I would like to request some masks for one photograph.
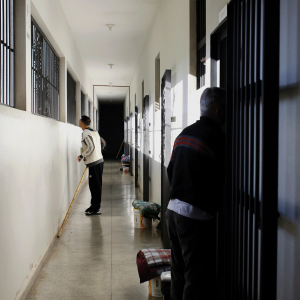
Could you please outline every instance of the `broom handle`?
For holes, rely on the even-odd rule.
[[[124,138],[120,148],[116,158],[118,158],[120,152],[124,142]]]
[[[77,194],[82,182],[84,177],[87,170],[87,168],[86,168],[83,174],[80,182],[74,196],[72,201],[70,205],[67,213],[65,217],[59,232],[57,236],[58,237],[60,237],[62,230],[65,224],[72,207],[75,201]]]

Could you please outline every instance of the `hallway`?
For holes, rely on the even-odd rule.
[[[120,161],[106,161],[104,165],[101,215],[85,215],[84,210],[89,206],[90,194],[87,180],[84,181],[79,194],[63,230],[61,237],[57,240],[33,286],[26,299],[42,300],[47,299],[64,299],[68,300],[79,299],[124,300],[129,299],[134,300],[153,299],[148,294],[148,282],[140,285],[136,264],[136,254],[140,249],[149,248],[162,248],[160,236],[160,231],[156,230],[156,225],[154,221],[152,229],[135,229],[133,221],[133,210],[131,202],[135,199],[142,199],[142,194],[134,186],[134,177],[119,171]]]

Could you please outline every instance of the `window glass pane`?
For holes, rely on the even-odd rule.
[[[49,117],[54,119],[59,120],[59,58],[54,50],[33,18],[32,20],[32,113],[33,113]]]

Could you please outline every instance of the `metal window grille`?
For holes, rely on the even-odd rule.
[[[75,81],[69,72],[67,72],[67,108],[67,117],[68,123],[72,123],[70,124],[76,125],[76,83]]]
[[[1,101],[0,103],[5,105],[14,106],[14,0],[1,0]]]
[[[85,95],[81,90],[81,115],[85,115],[85,106],[86,108],[85,101]]]
[[[59,58],[58,56],[33,18],[32,19],[32,113],[38,114],[59,120]]]
[[[227,112],[226,191],[226,221],[225,226],[226,238],[226,248],[224,253],[226,274],[226,300],[259,299],[276,300],[277,266],[277,231],[278,203],[277,199],[278,169],[278,114],[279,92],[279,0],[232,0],[228,5],[228,31],[227,58],[228,64],[227,75]]]
[[[197,16],[197,87],[198,89],[203,86],[205,85],[205,75],[206,71],[205,67],[206,53],[206,0],[197,0],[196,4]]]

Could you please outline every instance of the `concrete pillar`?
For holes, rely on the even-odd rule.
[[[89,99],[87,94],[85,97],[85,113],[88,117],[89,115]]]
[[[94,106],[93,109],[93,122],[94,126],[93,124],[94,127],[93,128],[97,130],[96,126],[97,128],[96,123],[96,106]]]
[[[60,60],[59,81],[60,87],[59,91],[60,105],[60,121],[67,123],[67,61],[65,57],[61,57]]]
[[[76,123],[77,127],[79,124],[79,120],[81,116],[81,84],[80,82],[76,82]]]
[[[26,111],[31,112],[31,0],[16,0],[15,3],[15,71],[15,108]]]
[[[93,115],[93,104],[90,100],[89,109],[89,116],[91,120],[91,127],[94,128],[93,123],[93,118],[94,120]]]

